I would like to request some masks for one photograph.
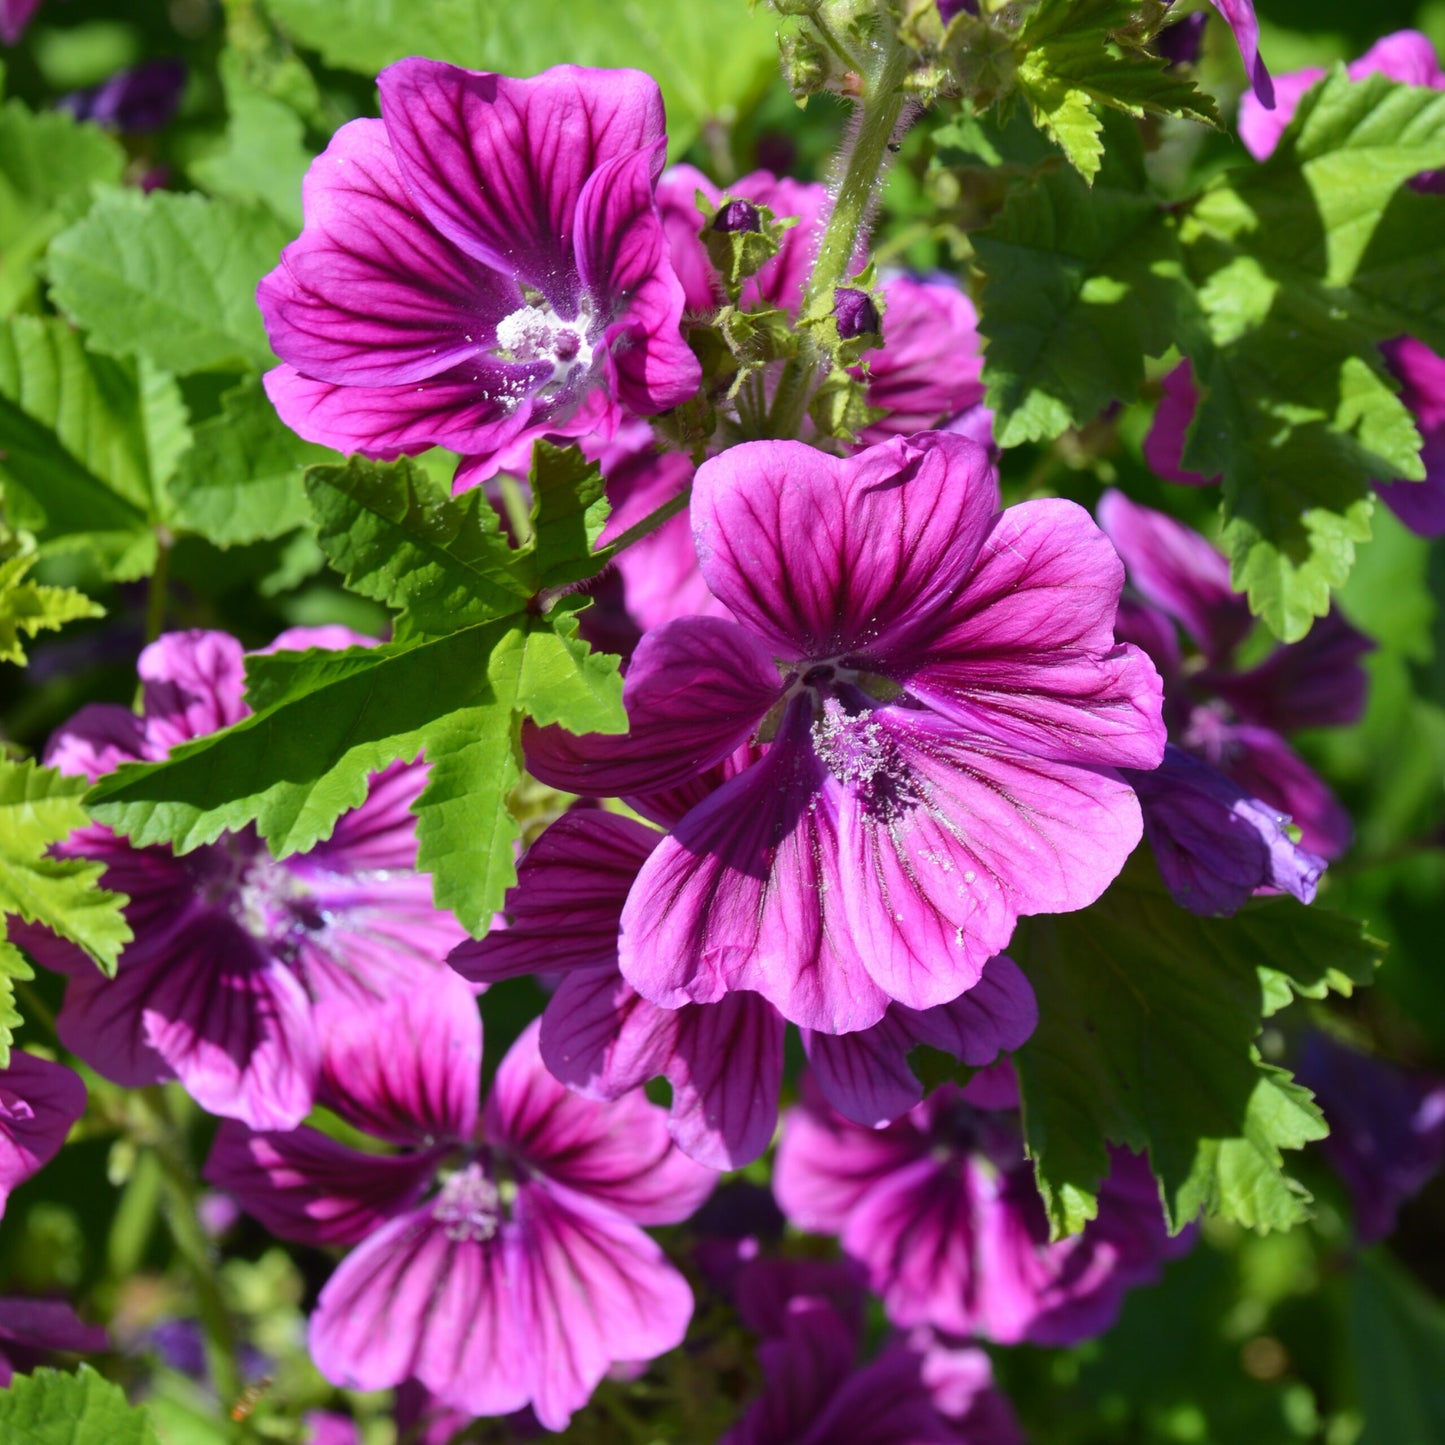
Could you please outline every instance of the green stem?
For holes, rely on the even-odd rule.
[[[878,70],[865,78],[865,91],[859,103],[858,125],[809,281],[803,309],[805,316],[812,305],[823,302],[830,310],[833,290],[847,278],[860,237],[867,223],[876,192],[888,160],[888,149],[908,101],[902,85],[908,69],[909,52],[892,39]]]
[[[609,561],[619,553],[658,529],[667,521],[687,508],[690,502],[691,489],[690,485],[621,534],[611,543],[594,554],[599,561]]]
[[[147,597],[146,628],[146,643],[154,642],[165,628],[169,565],[173,538],[162,528],[157,535],[157,562],[149,582]]]
[[[161,1192],[162,1212],[178,1250],[190,1274],[205,1339],[205,1352],[212,1380],[224,1409],[240,1397],[244,1383],[238,1361],[238,1341],[223,1298],[213,1245],[201,1225],[197,1208],[200,1188],[182,1132],[163,1089],[150,1086],[132,1093],[147,1117],[144,1142],[153,1150],[162,1171]]]
[[[55,1015],[32,984],[18,978],[14,983],[15,992],[25,1003],[25,1017],[27,1021],[41,1025],[53,1040],[58,1040],[58,1032]]]

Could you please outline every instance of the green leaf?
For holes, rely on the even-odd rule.
[[[15,982],[34,979],[34,971],[16,946],[7,941],[5,918],[0,913],[0,1069],[8,1068],[15,1030],[23,1022],[15,1003]]]
[[[1308,1194],[1284,1173],[1280,1150],[1299,1147],[1327,1132],[1309,1095],[1283,1071],[1262,1063],[1253,1043],[1282,984],[1316,998],[1328,987],[1367,982],[1382,950],[1354,921],[1285,898],[1254,902],[1232,918],[1199,918],[1175,905],[1151,865],[1135,859],[1099,902],[1082,912],[1022,920],[1008,951],[1029,974],[1041,1007],[1035,1036],[1016,1055],[1028,1142],[1054,1229],[1074,1233],[1095,1213],[1099,1183],[1108,1171],[1107,1142],[1149,1152],[1172,1228],[1182,1228],[1201,1208],[1258,1229],[1287,1227],[1307,1216]]]
[[[1219,116],[1212,100],[1163,59],[1142,49],[1137,31],[1141,13],[1137,0],[1044,0],[1032,9],[1018,39],[1020,58],[1014,82],[1027,101],[1035,121],[1059,145],[1077,171],[1090,183],[1098,173],[1103,151],[1098,107],[1109,107],[1137,117],[1149,113],[1183,117],[1218,126]]]
[[[1276,634],[1289,641],[1302,636],[1349,574],[1356,544],[1369,538],[1370,486],[1376,480],[1423,478],[1418,431],[1375,347],[1403,331],[1445,345],[1445,303],[1438,281],[1445,202],[1399,189],[1419,171],[1445,166],[1445,94],[1393,84],[1378,74],[1354,83],[1339,71],[1309,93],[1269,161],[1227,172],[1196,201],[1180,229],[1190,275],[1197,289],[1199,314],[1183,318],[1179,340],[1191,360],[1202,399],[1183,456],[1186,468],[1223,479],[1225,528],[1234,581]]]
[[[105,616],[105,610],[86,595],[74,589],[42,585],[25,580],[37,559],[33,540],[28,533],[7,537],[0,523],[0,661],[26,665],[23,638],[34,638],[41,630],[57,630],[70,621]]]
[[[257,378],[224,394],[221,412],[195,427],[193,449],[183,458],[171,487],[175,525],[199,533],[222,548],[278,537],[308,522],[310,515],[303,478],[305,468],[326,462],[336,454],[299,438],[280,420]]]
[[[103,864],[49,856],[50,848],[90,821],[80,801],[88,785],[85,778],[68,777],[30,761],[15,763],[0,758],[0,939],[4,938],[4,917],[12,914],[45,927],[81,948],[105,973],[114,974],[121,950],[133,935],[121,912],[126,898],[98,887]],[[0,1053],[8,1052],[8,1026],[17,1021],[8,1007],[9,986],[0,991],[0,1029],[4,1029]],[[12,945],[0,944],[0,972],[13,977],[30,977],[14,968]]]
[[[531,514],[535,560],[532,576],[535,590],[565,585],[593,577],[600,568],[593,550],[611,512],[599,464],[587,461],[577,447],[557,448],[544,441],[535,445],[530,480],[533,499]]]
[[[273,360],[255,298],[256,283],[273,266],[290,233],[263,207],[191,194],[122,190],[103,192],[86,217],[54,239],[47,260],[55,304],[90,334],[95,348],[120,356],[139,355],[180,376],[207,368],[265,366]]]
[[[706,119],[731,122],[757,99],[776,67],[775,23],[762,6],[751,12],[738,0],[693,0],[685,6],[670,0],[622,0],[604,7],[579,7],[570,0],[535,0],[524,8],[496,4],[493,0],[429,0],[423,5],[404,0],[270,0],[268,8],[301,45],[318,50],[328,63],[370,76],[391,62],[408,55],[424,55],[473,68],[526,77],[558,63],[644,69],[658,80],[666,104],[671,150],[675,156],[689,145]]]
[[[53,236],[85,211],[94,183],[119,184],[126,159],[120,144],[95,126],[79,124],[68,113],[57,111],[32,112],[16,99],[0,107],[0,316],[8,315],[28,303],[35,288],[35,267]]]
[[[1359,1256],[1350,1278],[1349,1333],[1364,1424],[1356,1445],[1400,1445],[1407,1441],[1445,1440],[1445,1310],[1380,1249]]]
[[[0,1436],[10,1445],[162,1445],[146,1410],[129,1405],[122,1390],[83,1364],[75,1375],[44,1367],[28,1375],[16,1375],[8,1388],[0,1392]]]
[[[434,872],[437,902],[454,910],[468,929],[484,929],[515,877],[512,853],[518,828],[501,803],[518,778],[517,731],[523,714],[576,731],[621,731],[625,726],[616,658],[592,654],[572,636],[574,620],[564,612],[553,629],[546,619],[518,614],[439,637],[417,638],[366,648],[257,656],[248,660],[248,698],[256,713],[229,729],[181,746],[159,765],[128,765],[101,779],[91,794],[92,813],[141,845],[167,840],[183,852],[254,821],[277,857],[305,850],[329,836],[339,815],[364,800],[369,773],[422,752],[436,766],[414,810],[418,818],[419,867]]]
[[[92,354],[73,330],[61,321],[19,316],[0,324],[0,480],[5,483],[8,509],[15,523],[37,534],[43,551],[82,546],[93,553],[114,579],[127,580],[146,575],[155,564],[155,527],[169,519],[165,486],[189,440],[185,409],[174,379],[148,368]]]
[[[1001,215],[990,229],[972,238],[985,276],[980,302],[980,329],[987,340],[984,375],[989,388],[988,404],[996,413],[995,437],[1003,447],[1052,438],[1095,417],[1110,401],[1132,400],[1142,382],[1145,356],[1162,356],[1177,340],[1178,315],[1190,302],[1175,232],[1156,203],[1134,189],[1123,166],[1111,166],[1092,190],[1074,173],[1057,169],[1015,186]]]
[[[241,201],[258,201],[266,205],[282,224],[294,233],[302,227],[301,182],[313,158],[304,141],[305,126],[300,116],[283,101],[247,83],[238,55],[228,49],[221,57],[221,74],[229,115],[224,147],[190,165],[190,175],[211,193]]]

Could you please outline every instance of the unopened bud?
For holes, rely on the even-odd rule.
[[[1171,65],[1196,65],[1201,53],[1203,36],[1208,18],[1206,12],[1196,12],[1160,31],[1153,42],[1158,54]]]
[[[936,0],[938,12],[945,25],[951,22],[955,16],[961,12],[966,12],[971,15],[978,16],[980,12],[978,0]]]
[[[712,223],[713,230],[724,233],[754,233],[761,231],[761,218],[757,207],[750,202],[740,199],[727,200],[718,211]]]
[[[866,335],[878,335],[881,328],[881,317],[869,292],[854,288],[840,287],[834,291],[834,312],[839,338],[847,340]]]

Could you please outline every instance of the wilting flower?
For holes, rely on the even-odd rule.
[[[1086,907],[1109,885],[1141,834],[1137,801],[1113,768],[1157,766],[1164,745],[1159,678],[1142,653],[1113,641],[1122,567],[1105,537],[1074,503],[1042,499],[999,512],[996,474],[980,446],[935,432],[838,460],[795,442],[758,442],[732,448],[699,468],[692,501],[693,530],[708,587],[738,618],[683,617],[650,632],[632,657],[624,695],[632,730],[622,739],[528,730],[528,763],[541,779],[574,792],[628,797],[685,787],[756,739],[755,759],[688,809],[643,865],[621,916],[620,971],[643,997],[671,1010],[751,989],[801,1027],[844,1034],[877,1024],[893,1001],[919,1011],[950,1002],[977,983],[988,960],[1006,947],[1018,916]]]
[[[440,445],[479,459],[473,477],[486,473],[486,458],[537,434],[611,436],[625,412],[649,415],[679,404],[697,389],[701,370],[678,330],[684,302],[652,195],[665,152],[663,109],[656,83],[642,73],[560,66],[520,81],[413,57],[391,66],[379,77],[382,119],[348,122],[309,171],[304,185],[305,229],[257,291],[272,345],[285,364],[268,374],[267,390],[286,422],[309,440],[387,458]]]
[[[13,1050],[8,1067],[0,1071],[0,1218],[3,1216],[10,1191],[36,1173],[59,1151],[70,1128],[85,1110],[86,1090],[79,1077],[70,1069],[19,1050]]]
[[[1253,626],[1245,598],[1230,587],[1228,561],[1208,540],[1172,519],[1111,491],[1099,503],[1099,521],[1125,561],[1132,590],[1119,610],[1118,633],[1149,652],[1164,679],[1164,714],[1173,743],[1221,776],[1210,777],[1172,749],[1157,775],[1134,779],[1145,805],[1145,826],[1166,879],[1179,902],[1200,912],[1228,912],[1240,906],[1254,887],[1277,887],[1309,901],[1325,861],[1339,856],[1349,844],[1351,819],[1324,784],[1281,735],[1305,727],[1346,725],[1356,720],[1364,707],[1367,678],[1359,658],[1374,645],[1333,610],[1299,642],[1278,647],[1253,668],[1240,669],[1234,654]],[[1178,622],[1199,653],[1186,661],[1174,625]],[[1282,829],[1290,820],[1302,831],[1299,850]]]
[[[1401,336],[1380,348],[1386,365],[1400,384],[1402,401],[1413,414],[1423,439],[1421,458],[1426,474],[1419,482],[1376,478],[1375,492],[1411,531],[1425,537],[1445,536],[1445,360],[1417,339]],[[1185,360],[1164,378],[1162,398],[1144,448],[1145,460],[1161,478],[1187,485],[1211,485],[1219,479],[1183,469],[1186,433],[1199,401],[1191,365]],[[1347,68],[1353,80],[1378,73],[1401,83],[1435,89],[1445,88],[1445,76],[1430,40],[1420,32],[1404,30],[1385,37]],[[1309,68],[1282,76],[1278,82],[1279,106],[1269,111],[1250,95],[1242,100],[1239,121],[1241,139],[1258,161],[1272,154],[1305,93],[1327,74],[1322,68]],[[1417,189],[1439,189],[1445,172],[1428,172],[1414,179]]]
[[[415,821],[407,810],[425,782],[422,767],[397,765],[374,777],[365,803],[340,818],[330,838],[307,853],[276,861],[251,827],[177,857],[168,846],[136,848],[102,825],[73,833],[62,852],[105,863],[104,884],[129,896],[126,914],[134,935],[110,981],[75,947],[35,927],[17,928],[16,935],[44,964],[71,976],[59,1023],[65,1045],[105,1076],[133,1088],[177,1076],[205,1109],[261,1127],[290,1128],[311,1109],[323,1044],[323,1012],[420,985],[442,971],[442,959],[464,933],[450,916],[432,906],[429,879],[416,872]],[[144,714],[108,704],[86,707],[52,737],[45,759],[61,771],[96,778],[126,761],[163,759],[171,747],[230,725],[246,715],[241,645],[224,633],[200,631],[165,635],[141,654]],[[282,634],[277,647],[364,641],[337,628]]]
[[[786,1022],[769,1001],[751,992],[728,993],[715,1002],[662,1008],[642,997],[618,970],[618,949],[622,914],[635,879],[664,834],[624,817],[595,810],[573,810],[547,828],[520,864],[518,886],[507,896],[509,926],[479,941],[464,941],[449,957],[454,968],[473,982],[490,982],[538,971],[563,975],[541,1019],[540,1054],[553,1076],[591,1098],[614,1099],[660,1075],[671,1082],[670,1128],[676,1144],[697,1161],[718,1169],[739,1168],[763,1152],[775,1132]],[[1019,968],[1002,954],[989,961],[978,983],[952,1002],[921,1012],[892,1003],[879,1024],[844,1036],[802,1030],[805,1049],[830,1100],[847,1116],[871,1126],[895,1118],[919,1102],[923,1091],[906,1058],[920,1042],[948,1051],[974,1067],[1026,1042],[1038,1019],[1032,990]],[[665,797],[638,799],[658,821],[677,821],[688,801]]]
[[[1299,1058],[1298,1078],[1315,1093],[1330,1129],[1321,1147],[1354,1199],[1356,1234],[1362,1243],[1372,1244],[1393,1232],[1399,1207],[1445,1167],[1445,1078],[1412,1075],[1384,1061],[1345,1046],[1319,1031],[1308,1035]]]
[[[386,1155],[350,1148],[308,1128],[272,1135],[223,1124],[206,1169],[209,1181],[236,1194],[248,1212],[278,1236],[314,1245],[354,1246],[323,1289],[310,1328],[310,1351],[325,1377],[348,1388],[379,1390],[416,1378],[443,1404],[481,1417],[509,1413],[531,1403],[543,1425],[560,1431],[614,1361],[646,1361],[681,1343],[692,1309],[690,1289],[639,1225],[677,1222],[694,1212],[716,1177],[672,1149],[661,1112],[638,1093],[609,1106],[582,1099],[551,1079],[538,1057],[536,1024],[528,1028],[500,1064],[485,1110],[478,1107],[482,1028],[474,1000],[459,978],[443,975],[424,990],[345,1016],[328,1062],[321,1099],[354,1126],[394,1149]]]
[[[1157,1186],[1143,1157],[1113,1150],[1113,1170],[1099,1194],[1098,1216],[1078,1235],[1050,1244],[1047,1219],[1023,1145],[1011,1076],[999,1069],[976,1076],[965,1090],[945,1083],[905,1118],[881,1130],[864,1130],[830,1110],[807,1079],[801,1105],[786,1114],[774,1174],[774,1190],[789,1221],[805,1230],[837,1235],[845,1252],[862,1263],[892,1322],[903,1327],[929,1325],[952,1336],[976,1336],[1002,1343],[1070,1344],[1100,1333],[1110,1327],[1128,1290],[1156,1279],[1163,1259],[1187,1245],[1168,1239]]]

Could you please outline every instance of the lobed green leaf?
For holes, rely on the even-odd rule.
[[[17,1374],[6,1389],[0,1392],[0,1436],[10,1445],[162,1445],[146,1409],[129,1405],[120,1387],[108,1381],[84,1364],[76,1375],[44,1367],[25,1375]]]

